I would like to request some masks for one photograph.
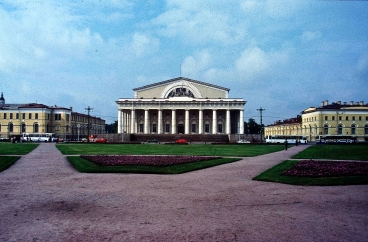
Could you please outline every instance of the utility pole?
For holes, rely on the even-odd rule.
[[[93,109],[92,107],[91,109],[89,105],[88,108],[86,108],[84,109],[88,111],[88,118],[87,133],[88,137],[87,138],[87,142],[91,142],[89,141],[90,127],[90,111],[94,110]]]
[[[259,111],[260,111],[260,118],[261,132],[261,143],[263,143],[263,131],[262,116],[262,112],[266,110],[267,109],[262,109],[262,107],[259,107],[261,108],[256,110]]]

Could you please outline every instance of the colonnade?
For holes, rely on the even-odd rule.
[[[148,134],[204,134],[219,134],[244,133],[244,109],[211,109],[213,110],[205,109],[132,109],[119,109],[118,114],[118,133],[129,133],[133,134],[137,133]]]

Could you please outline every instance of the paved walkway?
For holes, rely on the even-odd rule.
[[[241,161],[198,171],[177,175],[111,174],[86,174],[75,171],[63,155],[58,151],[53,143],[42,143],[39,147],[19,160],[10,168],[0,174],[0,241],[365,241],[368,237],[368,201],[368,186],[307,187],[254,181],[250,178],[308,147],[306,146],[293,147],[288,150],[251,158],[245,158]]]

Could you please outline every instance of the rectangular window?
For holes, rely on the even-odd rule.
[[[10,115],[10,119],[13,119],[13,113],[10,113],[9,117]]]
[[[355,116],[354,117],[353,115],[352,120],[355,121]]]
[[[7,113],[4,113],[4,119],[7,119]]]
[[[56,125],[55,127],[56,131],[60,131],[60,125]]]
[[[61,114],[55,114],[55,121],[60,121],[61,119]]]
[[[329,120],[328,119],[328,116],[325,116],[325,121]]]
[[[25,113],[22,113],[22,119],[25,119]]]
[[[28,119],[32,119],[32,113],[29,113],[29,115]]]
[[[350,120],[349,119],[348,115],[347,117],[346,115],[346,121]]]
[[[342,116],[339,116],[339,120],[341,121],[342,120]]]
[[[19,119],[19,113],[16,113],[16,119]]]
[[[157,124],[152,124],[152,132],[156,133],[157,131]]]
[[[362,121],[362,117],[360,115],[359,117],[359,121]]]
[[[332,120],[335,120],[335,116],[332,116]]]
[[[218,133],[222,133],[223,132],[223,128],[222,124],[218,124]]]
[[[165,124],[165,132],[168,133],[170,132],[170,124]]]
[[[38,113],[35,114],[35,119],[38,119]]]
[[[205,124],[205,132],[208,133],[210,132],[210,129],[209,124]]]
[[[139,132],[142,133],[144,132],[144,128],[143,124],[139,124]]]
[[[69,121],[69,114],[67,114],[66,117],[66,121]]]
[[[190,132],[195,133],[197,132],[196,129],[196,124],[192,124],[191,129],[192,127],[192,131]]]

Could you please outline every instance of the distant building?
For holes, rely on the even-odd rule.
[[[21,104],[9,104],[5,103],[5,99],[2,92],[0,99],[0,136],[4,138],[8,138],[15,135],[20,135],[23,133],[55,133],[56,136],[66,139],[77,139],[79,131],[80,138],[87,137],[88,131],[88,118],[90,121],[90,134],[103,134],[105,129],[105,120],[100,118],[86,115],[81,113],[73,112],[71,107],[67,108],[55,106],[49,106],[42,104],[33,103]]]
[[[309,141],[315,141],[319,135],[346,135],[355,136],[359,142],[368,141],[368,104],[364,104],[364,101],[356,102],[351,101],[350,103],[340,101],[329,104],[328,100],[322,102],[320,107],[310,107],[301,112],[302,116],[297,122],[292,123],[284,122],[276,122],[275,124],[265,127],[265,135],[306,135]]]
[[[301,135],[305,132],[303,132],[302,118],[299,114],[297,117],[284,120],[279,120],[270,125],[266,126],[264,129],[264,134],[265,136],[270,135]]]

